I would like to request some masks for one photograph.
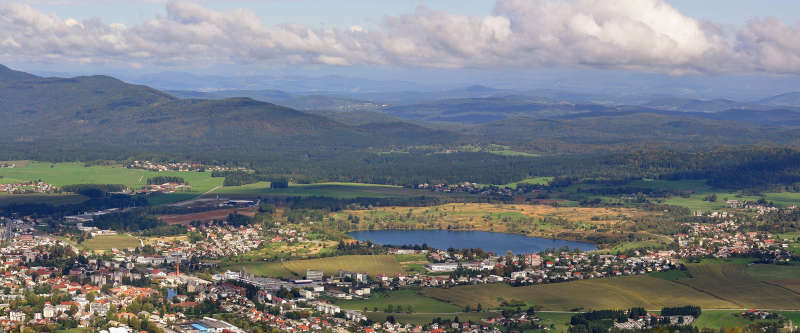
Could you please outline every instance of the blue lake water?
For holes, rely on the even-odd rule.
[[[597,249],[595,244],[579,242],[532,237],[514,234],[479,231],[417,230],[382,230],[378,231],[360,231],[348,233],[352,237],[360,241],[370,240],[377,244],[398,246],[407,245],[419,245],[426,244],[430,247],[438,249],[457,248],[480,248],[488,252],[493,252],[500,255],[504,254],[509,250],[515,254],[532,253],[538,252],[548,249],[556,249],[566,245],[572,249],[576,248],[586,251]]]

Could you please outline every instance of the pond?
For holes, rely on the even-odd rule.
[[[596,245],[589,243],[533,237],[515,234],[478,231],[417,230],[381,230],[379,231],[360,231],[348,233],[352,237],[360,241],[370,240],[377,244],[398,246],[407,245],[421,245],[426,244],[430,247],[438,249],[457,248],[480,248],[488,252],[493,252],[501,255],[510,250],[515,254],[534,253],[549,249],[556,249],[566,245],[571,249],[577,248],[585,251],[596,250]]]

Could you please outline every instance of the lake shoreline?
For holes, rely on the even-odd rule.
[[[570,249],[579,249],[583,251],[593,251],[598,250],[598,244],[561,239],[544,238],[512,233],[484,231],[478,230],[414,230],[397,229],[393,230],[380,230],[347,232],[347,235],[361,241],[372,240],[374,243],[391,246],[421,245],[426,244],[431,248],[443,250],[450,248],[480,248],[487,252],[504,253],[509,250],[517,254],[539,252],[549,249],[557,249],[567,245]]]

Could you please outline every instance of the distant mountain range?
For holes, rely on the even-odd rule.
[[[286,152],[307,154],[311,151],[386,151],[402,147],[427,146],[455,147],[474,144],[504,144],[526,152],[569,153],[596,151],[614,151],[660,147],[680,149],[728,145],[759,144],[798,145],[800,140],[800,93],[785,94],[754,102],[737,102],[729,100],[698,100],[660,96],[630,104],[613,102],[603,96],[574,94],[555,91],[517,92],[481,86],[434,92],[361,93],[344,95],[291,93],[281,90],[231,90],[210,92],[176,91],[163,92],[146,86],[129,84],[108,76],[87,76],[71,78],[44,78],[0,66],[0,147],[9,151],[70,153],[77,151],[98,151],[98,155],[115,153],[122,156],[126,151],[225,156],[254,156],[265,153]]]

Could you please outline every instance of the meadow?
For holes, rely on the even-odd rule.
[[[117,235],[113,235],[99,236],[88,239],[81,243],[80,246],[92,251],[99,252],[103,252],[111,250],[113,248],[120,249],[135,248],[141,245],[138,239],[132,236],[125,234],[119,234]]]
[[[322,270],[325,275],[333,275],[338,274],[339,269],[349,271],[364,272],[372,276],[380,274],[385,274],[391,276],[402,273],[403,269],[394,256],[390,255],[349,255],[342,256],[313,259],[296,260],[266,263],[267,262],[254,263],[232,264],[230,269],[240,269],[243,265],[248,272],[256,275],[283,278],[295,279],[304,277],[307,269]]]
[[[181,177],[192,186],[191,191],[182,193],[160,194],[153,194],[148,199],[152,205],[166,204],[191,199],[222,185],[223,178],[212,178],[210,172],[190,172],[164,171],[160,172],[136,169],[131,169],[120,166],[86,166],[80,163],[52,163],[29,161],[14,168],[0,168],[0,183],[15,183],[39,180],[59,187],[74,184],[120,184],[135,190],[140,189],[147,185],[147,178],[159,176],[172,176]],[[47,203],[55,205],[73,204],[85,201],[86,197],[69,194],[29,194],[27,195],[0,195],[0,205],[6,205],[14,203]]]

